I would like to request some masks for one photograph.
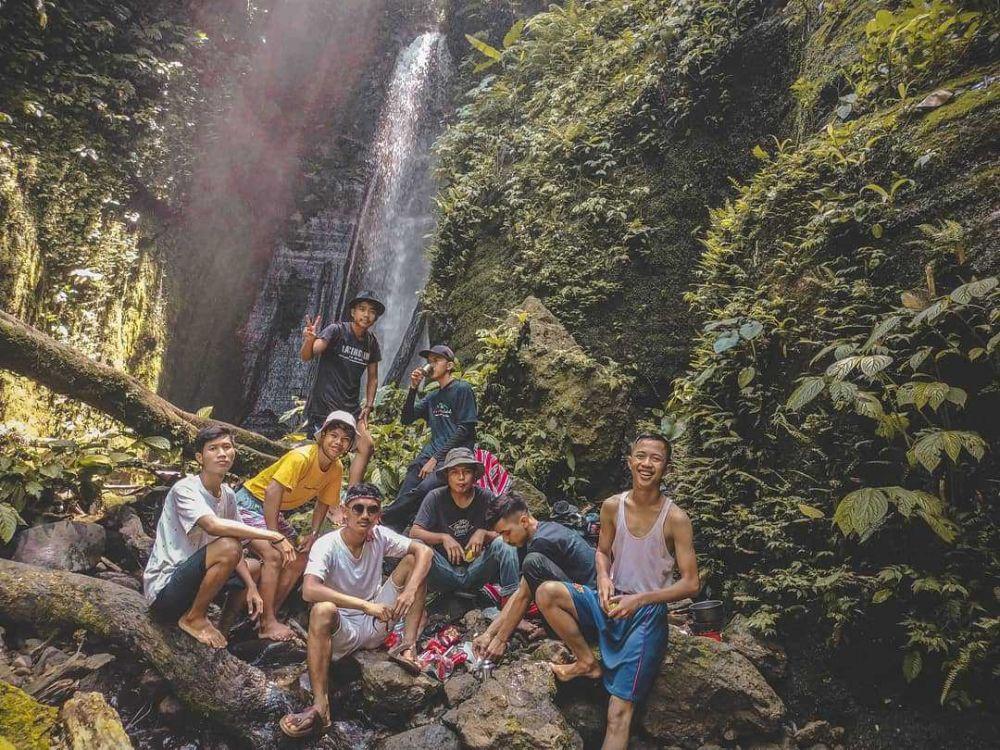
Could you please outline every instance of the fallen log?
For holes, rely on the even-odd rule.
[[[220,421],[201,417],[183,410],[149,390],[133,377],[102,363],[96,362],[67,345],[59,342],[0,309],[0,367],[35,381],[53,391],[83,402],[137,431],[142,436],[162,435],[182,444],[191,442],[199,428],[212,424],[222,424],[233,430],[239,448],[241,468],[253,471],[271,462],[285,451],[286,447],[259,434]]]
[[[279,734],[277,719],[295,706],[292,694],[269,681],[262,671],[241,661],[224,650],[216,650],[198,643],[177,628],[162,626],[150,619],[145,601],[141,595],[116,584],[78,574],[47,569],[0,559],[0,618],[21,623],[82,628],[153,666],[171,685],[173,691],[191,711],[230,731],[254,747],[266,748],[275,746]]]

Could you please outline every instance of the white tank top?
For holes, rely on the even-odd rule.
[[[626,491],[619,496],[615,535],[612,547],[613,556],[611,575],[615,590],[622,593],[644,593],[665,588],[673,583],[674,558],[668,550],[664,537],[663,528],[673,500],[669,497],[664,501],[659,515],[646,534],[640,538],[633,535],[629,530],[626,518],[626,500],[630,493]]]

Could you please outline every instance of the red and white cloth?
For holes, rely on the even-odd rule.
[[[477,486],[490,491],[495,495],[501,495],[509,489],[511,481],[509,472],[503,466],[497,457],[490,452],[480,447],[475,448],[475,458],[484,465],[485,471],[483,475],[477,482]]]

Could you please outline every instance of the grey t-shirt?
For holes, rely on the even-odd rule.
[[[561,524],[550,521],[540,521],[536,533],[523,549],[525,555],[532,552],[541,553],[565,572],[573,582],[588,585],[595,585],[596,578],[595,550],[586,543],[582,536]]]
[[[228,520],[239,521],[234,491],[226,484],[222,484],[220,497],[216,498],[203,484],[199,475],[189,475],[175,483],[166,496],[157,525],[155,540],[143,577],[145,598],[151,603],[169,580],[175,569],[197,551],[218,538],[205,532],[197,525],[197,521],[205,515],[214,515]]]
[[[369,364],[380,362],[381,357],[380,346],[374,334],[369,330],[359,339],[354,335],[352,325],[348,322],[338,322],[325,327],[319,337],[327,342],[327,347],[320,356],[315,382],[309,404],[309,414],[325,416],[331,411],[340,409],[350,412],[356,411],[358,405],[361,379]]]
[[[486,513],[495,495],[477,485],[474,489],[472,502],[465,508],[459,508],[452,498],[449,487],[445,486],[431,491],[426,495],[414,520],[414,524],[434,533],[446,533],[452,536],[458,543],[464,547],[474,532],[479,529],[486,528]]]

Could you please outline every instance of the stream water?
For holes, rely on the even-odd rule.
[[[433,31],[419,34],[398,53],[370,150],[370,170],[366,184],[336,175],[337,192],[330,204],[303,224],[291,239],[278,245],[243,332],[245,426],[271,435],[284,430],[277,420],[310,390],[316,366],[298,360],[304,316],[322,314],[325,323],[345,316],[345,302],[359,289],[371,289],[387,304],[387,312],[375,327],[384,354],[381,375],[399,379],[425,335],[418,310],[418,295],[427,280],[427,266],[423,251],[434,225],[432,202],[435,189],[432,146],[441,129],[447,103],[446,85],[452,68],[443,34]]]

